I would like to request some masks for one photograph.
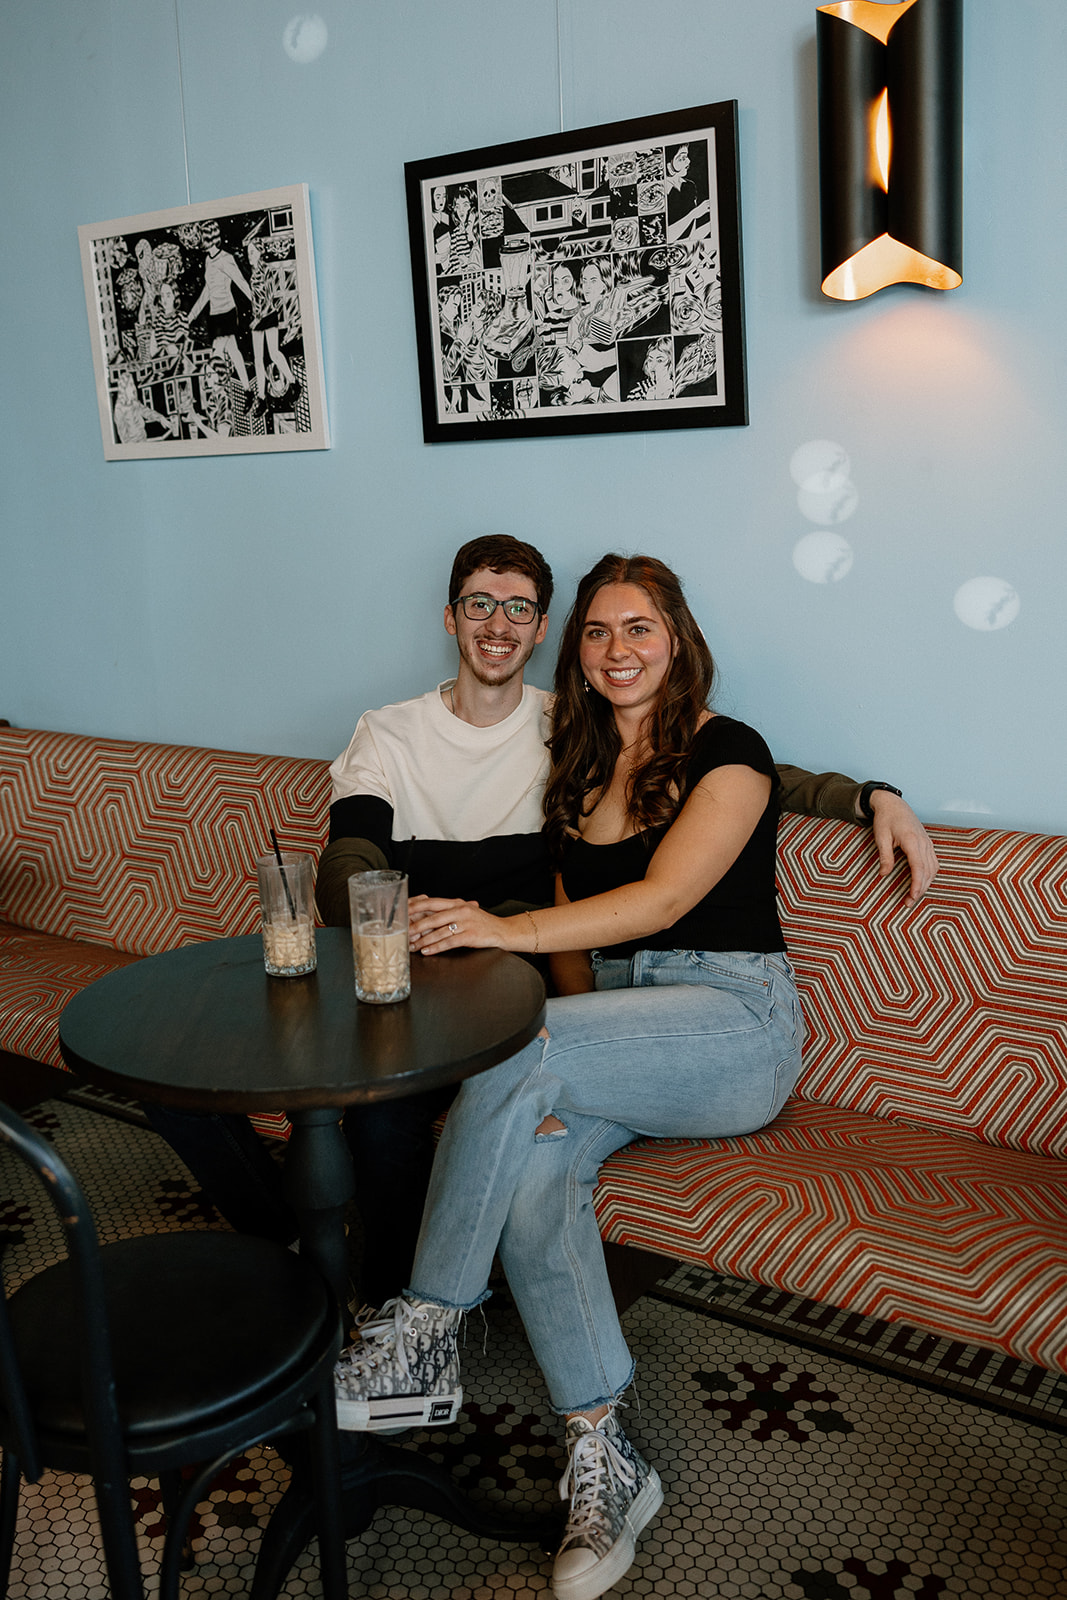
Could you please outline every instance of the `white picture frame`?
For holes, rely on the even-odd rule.
[[[308,185],[291,186],[78,227],[100,425],[105,459],[118,460],[328,449],[329,444]]]

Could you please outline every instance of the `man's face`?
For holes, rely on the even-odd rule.
[[[456,637],[461,661],[479,683],[491,687],[502,686],[521,674],[535,647],[545,636],[548,617],[539,613],[537,621],[522,625],[513,623],[498,606],[489,619],[473,622],[467,619],[461,606],[446,606],[444,616],[446,631]],[[497,601],[522,596],[536,603],[536,587],[530,577],[511,571],[496,573],[488,569],[479,569],[465,580],[461,587],[461,595],[483,594]]]

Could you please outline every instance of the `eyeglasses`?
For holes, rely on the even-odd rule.
[[[458,597],[449,603],[453,607],[462,606],[465,617],[471,621],[485,621],[493,616],[498,606],[502,608],[507,619],[518,625],[526,625],[534,621],[541,609],[538,602],[519,596],[500,601],[487,595],[477,593]]]

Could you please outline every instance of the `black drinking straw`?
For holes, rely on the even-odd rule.
[[[403,878],[407,873],[416,837],[414,833],[407,842],[404,865],[401,875],[394,894],[387,921],[387,931],[391,929],[394,917],[403,883]]]
[[[296,908],[290,891],[278,841],[274,828],[270,827],[270,836],[280,873],[291,918],[296,921]]]

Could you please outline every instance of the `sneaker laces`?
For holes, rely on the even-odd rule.
[[[568,1517],[567,1540],[597,1532],[604,1521],[601,1490],[616,1480],[632,1491],[637,1485],[639,1474],[609,1437],[597,1427],[589,1432],[579,1435],[572,1448],[567,1467],[559,1484],[560,1499],[571,1501]]]
[[[395,1360],[405,1378],[410,1377],[405,1335],[411,1324],[426,1313],[417,1310],[402,1296],[384,1304],[377,1319],[363,1324],[359,1338],[342,1353],[339,1362],[353,1375],[363,1375],[376,1368],[383,1357]]]

